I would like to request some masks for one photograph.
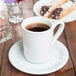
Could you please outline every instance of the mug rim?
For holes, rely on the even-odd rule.
[[[30,33],[37,34],[49,32],[52,28],[51,26],[53,26],[53,24],[51,24],[55,21],[59,21],[61,22],[63,21],[57,20],[51,19],[51,20],[47,18],[43,17],[35,16],[34,17],[30,17],[26,19],[23,20],[21,24],[22,29],[27,32]],[[40,19],[38,18],[46,20],[49,22],[48,24],[44,22],[40,22],[43,23],[44,23],[48,25],[49,27],[50,25],[50,28],[47,30],[38,32],[34,31],[31,31],[27,29],[25,29],[26,26],[30,24],[34,23],[36,22],[31,22],[29,20],[34,19]],[[23,25],[27,22],[25,21],[29,21],[30,23],[29,23],[25,26]],[[39,21],[38,20],[38,22],[39,22]],[[49,25],[49,23],[50,23],[50,24]]]
[[[52,21],[50,19],[42,17],[37,16],[31,17],[23,20],[21,26],[24,31],[31,33],[43,33],[47,32],[51,30],[51,28],[50,28],[47,30],[38,32],[34,31],[31,31],[25,28],[23,28],[29,25],[30,24],[34,23],[36,22],[32,22],[28,21],[31,22],[26,24],[28,25],[25,26],[24,25],[24,23],[26,23],[25,21],[27,21],[31,19],[40,19],[38,18],[42,19],[49,20],[47,21],[51,24],[50,25],[44,22],[42,22],[38,21],[39,24],[39,22],[42,23],[49,25],[47,26],[52,26]]]

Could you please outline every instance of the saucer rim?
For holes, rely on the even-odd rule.
[[[39,73],[35,72],[31,72],[26,70],[22,70],[22,67],[20,70],[20,67],[16,64],[18,63],[15,64],[13,63],[10,57],[10,54],[11,50],[13,47],[14,46],[19,43],[23,41],[21,40],[17,42],[10,48],[10,49],[8,53],[8,57],[9,61],[13,67],[19,71],[23,72],[24,73],[35,75],[40,75],[49,74],[57,71],[58,70],[59,70],[65,66],[66,63],[67,65],[67,63],[69,59],[69,54],[68,50],[65,46],[64,44],[57,40],[56,42],[60,44],[64,47],[65,47],[66,50],[65,50],[67,54],[65,55],[67,55],[66,58],[65,63],[61,63],[62,64],[58,66],[60,67],[56,67],[58,68],[53,70],[54,71],[42,72],[37,72]],[[28,62],[28,61],[27,60],[27,62]],[[33,63],[32,62],[32,64],[33,64]],[[41,64],[42,64],[42,63],[41,62]]]

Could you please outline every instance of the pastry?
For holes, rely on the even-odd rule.
[[[66,16],[75,10],[76,10],[76,3],[71,1],[69,1],[65,3],[59,7],[52,11],[52,12],[48,17],[51,19],[60,19]]]
[[[43,17],[48,17],[52,11],[56,8],[60,6],[66,2],[68,1],[66,0],[57,0],[59,1],[54,1],[52,5],[50,6],[42,6],[40,11],[40,15],[45,16]]]

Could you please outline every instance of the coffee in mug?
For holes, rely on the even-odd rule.
[[[39,32],[45,31],[51,28],[46,24],[42,23],[35,23],[37,22],[30,24],[25,27],[25,29],[30,30],[28,31]]]

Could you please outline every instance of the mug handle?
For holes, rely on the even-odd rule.
[[[57,40],[60,36],[61,35],[64,29],[64,27],[65,25],[64,25],[64,22],[58,21],[56,20],[56,21],[55,20],[53,21],[52,29],[54,31],[55,28],[56,28],[56,26],[58,26],[59,25],[59,27],[56,33],[55,33],[55,35],[53,36],[53,41],[52,42],[53,42],[52,44],[54,44],[56,40]],[[59,25],[60,24],[60,25]]]

